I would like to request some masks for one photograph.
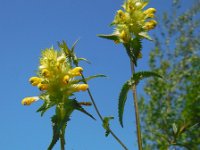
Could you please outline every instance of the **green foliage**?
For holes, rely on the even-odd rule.
[[[140,72],[134,73],[131,78],[131,79],[124,83],[124,84],[120,92],[118,106],[118,113],[119,121],[122,127],[123,127],[123,115],[125,104],[127,99],[127,95],[129,91],[133,86],[133,85],[137,85],[139,82],[140,81],[145,78],[152,77],[162,77],[156,73],[147,71],[142,71],[144,72]]]
[[[150,69],[162,75],[164,80],[160,80],[159,78],[150,78],[144,88],[148,96],[145,102],[143,97],[140,100],[140,112],[142,123],[142,133],[144,150],[159,149],[163,150],[176,148],[181,150],[186,149],[196,150],[200,149],[200,140],[199,136],[200,130],[200,91],[200,83],[199,85],[200,77],[200,42],[199,40],[200,36],[199,32],[200,22],[199,15],[200,11],[199,4],[200,6],[200,1],[195,1],[193,6],[187,11],[178,11],[182,3],[177,1],[174,3],[172,8],[173,14],[168,13],[164,13],[162,20],[163,22],[162,26],[160,26],[160,34],[155,36],[155,47],[150,54]]]
[[[81,106],[75,99],[68,99],[64,101],[63,104],[60,104],[56,106],[56,114],[53,116],[51,122],[52,120],[53,136],[53,137],[48,149],[49,150],[51,150],[59,139],[59,138],[65,138],[64,134],[65,132],[66,126],[69,120],[70,120],[70,116],[74,110],[77,110],[87,115],[93,119],[95,120],[95,118],[82,107]],[[65,139],[61,139],[59,140],[63,140],[65,143]]]
[[[116,41],[120,40],[119,39],[117,34],[110,34],[108,35],[104,34],[100,34],[96,36],[110,40]]]
[[[140,57],[141,59],[141,52],[142,48],[141,39],[139,38],[133,38],[135,39],[130,39],[132,40],[128,43],[124,43],[124,46],[128,55],[130,59],[134,64],[136,67],[137,65],[137,61]]]
[[[123,127],[123,115],[125,104],[127,99],[127,95],[130,89],[130,86],[128,80],[123,86],[120,92],[118,106],[118,113],[119,121],[122,127]]]
[[[106,130],[105,135],[106,137],[110,134],[109,121],[115,118],[113,117],[104,117],[103,120],[103,128]]]

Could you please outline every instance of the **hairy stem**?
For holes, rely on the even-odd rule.
[[[97,106],[91,93],[90,89],[88,88],[87,92],[88,92],[90,98],[94,106],[95,110],[97,113],[103,124],[103,118],[101,114],[100,115],[100,111],[99,111]],[[108,129],[111,134],[116,140],[124,149],[124,150],[128,150],[128,149],[124,144],[115,134],[110,128],[109,126]],[[84,75],[82,73],[81,75],[84,83],[87,84],[87,80],[86,82]]]
[[[137,133],[138,147],[139,150],[142,150],[142,140],[141,135],[140,122],[139,111],[138,104],[137,93],[136,88],[136,84],[134,84],[132,88],[133,93],[133,97],[135,114],[136,121]],[[131,69],[133,75],[135,72],[134,65],[132,61],[131,62]]]

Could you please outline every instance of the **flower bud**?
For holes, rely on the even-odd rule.
[[[143,29],[148,30],[154,29],[157,24],[158,23],[154,20],[150,20],[148,23],[147,21],[143,27]]]
[[[41,78],[37,77],[31,77],[29,80],[29,81],[33,86],[37,86],[40,82],[41,84]]]
[[[39,90],[43,91],[48,89],[48,85],[46,84],[39,83],[38,86]]]
[[[49,71],[46,69],[42,69],[41,73],[42,73],[43,76],[48,78],[48,76],[49,78],[51,74],[50,71]]]
[[[80,91],[86,91],[88,89],[88,85],[86,84],[74,84],[72,87],[73,91],[79,92]]]
[[[68,75],[65,75],[63,78],[63,83],[66,84],[67,84],[70,78]]]
[[[129,40],[127,33],[123,30],[122,31],[119,35],[120,39],[122,39],[124,43],[127,43]]]
[[[40,97],[27,97],[25,98],[21,101],[22,105],[30,105],[34,102],[40,99],[38,98]]]
[[[76,67],[74,68],[69,71],[68,72],[69,75],[72,76],[81,76],[81,74],[83,70],[83,68],[81,67]]]
[[[144,13],[145,15],[149,14],[153,14],[157,11],[156,10],[155,8],[148,8],[148,9],[144,11]]]

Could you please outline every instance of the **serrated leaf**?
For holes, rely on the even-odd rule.
[[[41,115],[42,117],[47,110],[55,105],[55,103],[47,101],[44,101],[44,103],[42,105],[36,112],[41,112]]]
[[[130,85],[128,80],[123,86],[120,92],[118,104],[118,115],[120,124],[123,128],[123,116],[125,104],[127,99],[127,95],[129,91],[131,86]]]
[[[58,115],[54,115],[51,120],[52,121],[53,135],[52,140],[48,148],[48,150],[52,150],[52,149],[59,139],[60,133],[58,130],[58,121],[59,123],[57,116]]]
[[[118,35],[116,34],[111,34],[107,35],[103,34],[98,34],[100,35],[96,35],[99,37],[111,40],[116,41],[118,41]]]
[[[137,65],[137,61],[139,57],[140,59],[141,55],[141,50],[142,48],[141,39],[136,37],[136,38],[133,39],[129,42],[131,43],[125,43],[124,46],[128,55],[130,59],[134,64],[136,67]]]
[[[152,41],[153,39],[149,36],[147,32],[140,32],[139,34],[140,36],[149,40]]]

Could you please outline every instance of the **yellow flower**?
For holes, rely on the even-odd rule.
[[[150,8],[146,10],[145,9],[144,14],[147,16],[144,18],[154,18],[155,17],[154,13],[155,15],[156,9],[154,8]]]
[[[63,83],[66,84],[68,83],[70,78],[69,75],[65,75],[63,79]]]
[[[43,91],[48,89],[48,84],[39,83],[38,86],[39,90]]]
[[[25,98],[21,101],[22,105],[30,105],[34,102],[40,99],[38,98],[40,97],[27,97]]]
[[[129,38],[127,33],[126,33],[123,29],[119,35],[120,39],[124,40],[123,41],[123,43],[127,43],[128,42],[130,38]]]
[[[37,86],[40,82],[41,84],[41,78],[37,77],[31,77],[29,80],[29,81],[33,86]]]
[[[88,89],[88,85],[86,84],[74,84],[73,86],[72,84],[72,89],[77,92],[82,91],[86,91]]]
[[[48,76],[49,78],[51,74],[50,71],[49,71],[46,69],[42,69],[41,73],[42,73],[43,76],[48,78]]]
[[[125,43],[138,36],[143,38],[147,38],[147,36],[143,36],[145,32],[146,35],[148,31],[156,27],[156,21],[147,23],[145,22],[150,18],[154,18],[155,16],[156,9],[154,8],[150,8],[146,10],[142,10],[144,9],[144,7],[149,3],[142,0],[126,0],[122,6],[124,10],[118,10],[115,17],[113,22],[112,23],[116,28],[114,34],[118,36],[118,40],[115,40],[115,42],[119,43],[117,42]],[[120,34],[117,33],[119,32]]]
[[[158,23],[154,20],[149,20],[151,21],[146,22],[143,28],[146,30],[149,30],[154,29],[157,24]]]
[[[81,67],[76,67],[68,71],[68,74],[73,77],[74,76],[81,76],[81,74],[83,70],[83,68]]]

